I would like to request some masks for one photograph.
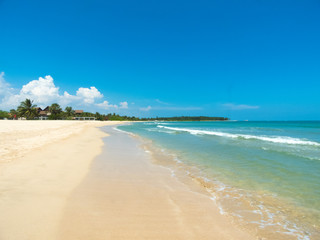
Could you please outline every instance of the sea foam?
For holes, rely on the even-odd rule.
[[[197,135],[211,135],[223,137],[234,138],[234,139],[239,138],[245,139],[247,140],[254,139],[276,143],[288,144],[299,145],[307,145],[320,146],[320,143],[312,141],[304,140],[296,138],[289,137],[283,136],[258,136],[254,135],[238,134],[234,134],[222,132],[212,131],[201,130],[185,128],[181,128],[169,127],[159,125],[156,127],[160,128],[164,128],[169,130],[178,131],[189,132],[190,134]]]

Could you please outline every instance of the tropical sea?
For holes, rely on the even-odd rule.
[[[320,239],[320,121],[279,121],[275,122],[269,121],[258,122],[244,121],[209,121],[207,122],[140,122],[116,127],[140,137],[145,143],[146,151],[150,152],[158,159],[158,163],[171,169],[172,174],[183,181],[193,180],[192,182],[202,186],[208,195],[220,209],[220,213],[228,215],[234,223],[253,232],[263,239]]]

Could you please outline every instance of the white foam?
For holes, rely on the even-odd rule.
[[[113,129],[120,132],[128,134],[132,136],[135,136],[135,134],[133,134],[133,133],[122,130],[121,130],[116,127],[113,128]]]
[[[213,196],[209,198],[215,203],[218,208],[221,215],[227,214],[226,213],[223,208],[222,208],[220,204],[217,203],[217,198],[214,194],[210,194]]]
[[[163,125],[169,125],[171,123],[161,122],[156,122],[156,124]]]
[[[147,125],[154,125],[156,123],[152,122],[145,122],[142,124]]]
[[[212,131],[200,130],[184,128],[179,128],[160,126],[158,125],[157,127],[176,131],[180,131],[189,132],[190,134],[197,135],[211,135],[223,137],[234,138],[243,138],[248,140],[250,139],[254,139],[271,142],[276,143],[290,144],[301,145],[307,145],[320,146],[320,143],[311,141],[294,138],[283,136],[271,136],[273,137],[267,136],[260,136],[241,134],[233,134],[229,133]]]

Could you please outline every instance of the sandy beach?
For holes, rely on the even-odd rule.
[[[181,182],[173,176],[169,169],[153,164],[151,155],[142,148],[140,142],[128,134],[114,130],[111,125],[118,122],[35,121],[0,121],[1,144],[0,163],[0,240],[45,239],[184,239],[255,239],[253,235],[236,226],[225,216],[220,214],[219,209],[209,197]]]
[[[86,175],[93,160],[100,153],[103,143],[101,139],[107,135],[100,131],[97,127],[109,124],[116,124],[116,122],[87,122],[65,121],[0,121],[0,132],[1,136],[0,143],[1,148],[0,157],[0,240],[23,239],[56,239],[56,231],[68,197],[72,191],[82,180]]]

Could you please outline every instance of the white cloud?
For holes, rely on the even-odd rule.
[[[5,81],[4,76],[5,75],[4,72],[1,72],[0,75],[0,97],[10,93],[12,90],[12,88],[10,88],[10,84]]]
[[[140,111],[149,111],[153,108],[150,106],[144,108],[140,108]]]
[[[86,88],[81,88],[83,87],[79,88],[77,92],[76,93],[77,96],[83,99],[84,102],[87,103],[91,104],[95,102],[95,99],[100,98],[104,97],[103,96],[98,90],[98,89],[94,87]]]
[[[37,103],[45,103],[53,101],[59,98],[59,87],[56,87],[51,76],[50,77],[49,75],[44,78],[41,77],[37,80],[30,81],[29,83],[23,86],[19,94],[22,102],[25,98],[31,98]]]
[[[257,109],[261,108],[259,106],[255,106],[242,104],[237,104],[239,105],[231,103],[225,103],[227,104],[222,104],[225,108],[233,110],[248,110]]]
[[[96,106],[97,106],[103,109],[107,109],[105,110],[112,108],[118,108],[118,106],[116,105],[109,104],[109,102],[108,101],[104,101],[104,102],[96,104]]]
[[[10,88],[10,84],[5,81],[3,71],[0,75],[0,109],[6,109],[15,108],[23,101],[28,98],[34,101],[34,103],[41,107],[44,107],[53,103],[59,103],[63,107],[69,105],[69,104],[75,107],[82,107],[86,106],[92,108],[97,107],[105,109],[114,108],[118,108],[118,106],[111,104],[106,100],[100,103],[98,101],[99,99],[103,98],[103,94],[94,86],[87,88],[81,87],[77,90],[75,95],[70,94],[66,91],[61,95],[59,92],[59,87],[55,86],[53,78],[49,75],[44,77],[45,78],[40,77],[39,79],[31,81],[24,85],[23,85],[21,89],[16,89]],[[128,108],[128,102],[120,102],[120,108]]]
[[[125,109],[128,109],[128,103],[126,102],[120,102],[119,106],[120,105],[119,109],[120,108]]]
[[[31,81],[22,87],[21,90],[11,91],[6,92],[0,104],[1,107],[10,108],[15,108],[19,105],[21,101],[26,100],[24,99],[29,98],[33,100],[35,104],[46,104],[50,103],[55,102],[60,98],[59,93],[59,88],[54,85],[53,80],[51,76],[47,76],[44,78],[41,77],[37,80]]]
[[[128,103],[126,102],[121,102],[120,101],[119,106],[115,104],[114,105],[109,103],[108,101],[103,101],[105,102],[94,104],[100,108],[104,109],[108,109],[112,108],[119,109],[117,108],[122,109],[128,109]]]

